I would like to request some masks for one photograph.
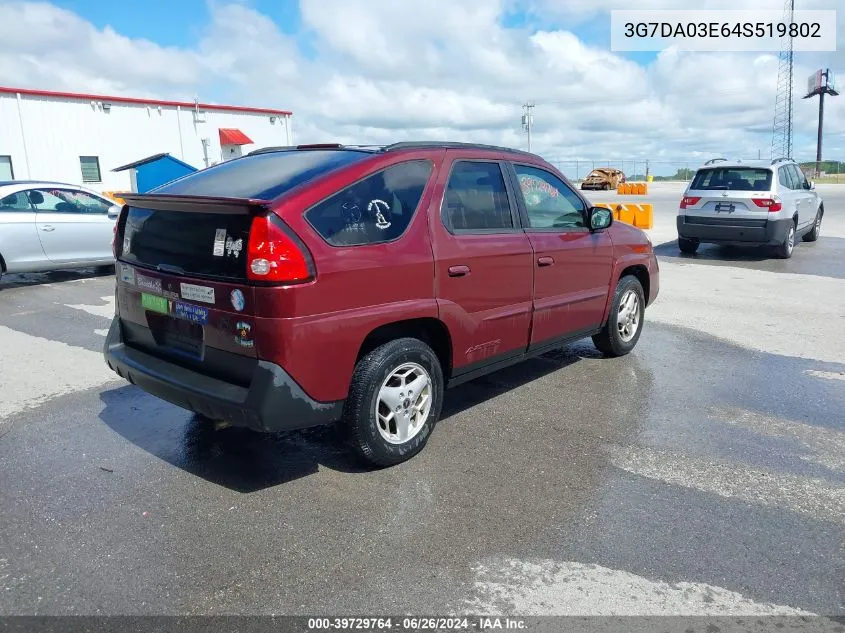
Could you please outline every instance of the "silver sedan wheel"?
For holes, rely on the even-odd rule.
[[[632,340],[636,334],[638,330],[640,322],[640,300],[638,295],[633,289],[629,289],[623,296],[619,304],[619,308],[617,318],[617,327],[621,340],[626,343]]]
[[[394,370],[384,382],[379,391],[376,405],[377,427],[383,439],[392,444],[403,444],[416,436],[425,424],[429,416],[433,400],[433,389],[431,377],[421,365],[414,363],[405,363]]]

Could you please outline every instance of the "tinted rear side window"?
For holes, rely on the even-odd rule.
[[[765,191],[770,188],[772,180],[772,173],[770,169],[765,169],[733,167],[734,168],[723,168],[703,169],[698,171],[690,188],[696,190],[724,190],[747,191]]]
[[[394,240],[404,233],[416,211],[432,171],[432,163],[426,159],[399,163],[373,174],[333,195],[310,209],[305,215],[306,219],[327,242],[336,246],[375,244]]]
[[[788,169],[791,173],[794,186],[793,189],[803,189],[806,178],[801,170],[794,164],[789,164]]]
[[[188,175],[155,189],[151,193],[161,194],[264,199],[270,200],[300,185],[337,169],[365,160],[370,156],[368,152],[336,150],[289,150],[249,156],[229,161]]]
[[[448,228],[455,232],[492,232],[510,229],[514,226],[503,176],[499,164],[488,162],[460,161],[455,163],[447,184],[443,202],[443,218]]]

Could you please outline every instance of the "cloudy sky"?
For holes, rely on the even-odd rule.
[[[296,142],[380,143],[408,139],[470,140],[525,148],[521,106],[527,99],[536,103],[532,149],[553,161],[649,158],[653,161],[695,161],[700,157],[769,155],[777,73],[777,53],[615,53],[610,51],[610,10],[617,8],[685,8],[686,0],[128,0],[110,3],[99,0],[62,0],[50,3],[0,0],[0,84],[7,86],[180,99],[292,109]],[[796,93],[804,89],[808,74],[827,65],[845,79],[845,16],[838,16],[838,52],[796,54]],[[818,102],[799,99],[795,103],[795,157],[814,160]],[[826,101],[825,158],[845,160],[845,95]],[[699,0],[697,8],[782,8],[782,0]],[[835,0],[797,0],[798,8],[835,9]]]

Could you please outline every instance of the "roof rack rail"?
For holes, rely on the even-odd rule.
[[[387,152],[408,149],[442,148],[445,149],[470,149],[500,151],[528,154],[528,152],[508,147],[483,144],[466,142],[426,141],[406,141],[384,146],[383,151]]]
[[[715,164],[713,163],[720,162],[727,162],[727,158],[723,158],[719,157],[721,158],[714,158],[704,163],[706,165]]]
[[[363,150],[378,150],[383,148],[383,145],[345,145],[337,143],[316,143],[314,144],[305,144],[286,146],[274,146],[257,149],[250,152],[246,155],[252,155],[277,152],[305,150],[336,149]]]
[[[793,159],[785,157],[784,157],[781,157],[772,159],[770,164],[773,165],[780,162],[790,161]]]

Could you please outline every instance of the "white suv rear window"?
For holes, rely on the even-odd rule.
[[[747,191],[766,191],[770,189],[772,181],[772,171],[764,168],[754,168],[723,167],[702,169],[697,172],[690,188],[696,190],[724,190]]]

